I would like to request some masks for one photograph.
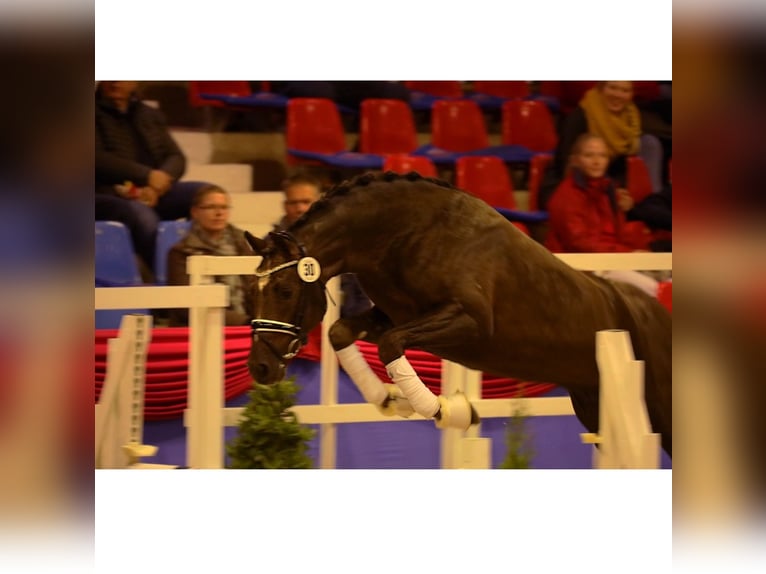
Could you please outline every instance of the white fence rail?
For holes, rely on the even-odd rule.
[[[192,468],[224,468],[224,426],[236,426],[242,408],[224,408],[223,343],[224,310],[228,305],[227,286],[213,283],[213,276],[253,273],[262,258],[258,256],[228,257],[193,256],[186,260],[191,286],[96,288],[95,309],[166,308],[188,307],[190,311],[189,380],[189,404],[184,417],[187,434],[187,465]],[[328,328],[338,316],[338,308],[330,304],[323,322],[320,405],[295,406],[294,410],[302,424],[320,424],[320,468],[335,468],[336,424],[363,422],[392,422],[422,418],[416,415],[408,419],[382,416],[374,406],[367,404],[337,404],[338,363],[327,337]],[[511,417],[513,405],[521,401],[526,413],[532,416],[574,415],[570,398],[480,399],[480,374],[444,361],[442,385],[446,393],[459,389],[466,393],[481,418]],[[584,270],[667,270],[672,268],[672,254],[637,253],[633,254],[561,254],[557,256],[573,267]],[[447,468],[487,468],[489,464],[489,440],[480,438],[478,426],[465,433],[451,429],[442,431],[442,467]],[[340,300],[339,277],[327,283],[328,294],[336,301]],[[589,436],[589,442],[609,440],[605,434],[598,439]]]

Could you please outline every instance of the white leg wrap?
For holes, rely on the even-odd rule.
[[[383,383],[372,370],[369,366],[356,345],[353,343],[347,347],[336,352],[340,364],[358,388],[367,402],[376,405],[380,405],[388,398],[389,394]]]
[[[439,411],[440,406],[439,401],[435,395],[428,389],[420,379],[404,355],[393,361],[386,365],[386,369],[389,376],[401,390],[415,411],[428,419],[432,417]]]
[[[438,398],[441,409],[441,413],[440,420],[436,421],[436,426],[441,429],[450,428],[455,428],[465,431],[471,426],[471,406],[466,396],[462,392],[458,391],[448,397],[441,395]]]

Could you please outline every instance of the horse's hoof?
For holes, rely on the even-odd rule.
[[[388,396],[382,405],[376,405],[381,413],[387,416],[400,416],[404,418],[408,418],[415,412],[408,400],[403,394],[397,385],[388,383],[384,383]]]
[[[478,413],[475,409],[472,404],[470,405],[471,409],[471,425],[476,425],[480,423],[481,421],[480,417]]]
[[[454,428],[465,431],[472,425],[480,423],[480,417],[474,408],[463,393],[459,391],[448,397],[441,395],[438,397],[440,408],[435,421],[436,426],[441,429]]]

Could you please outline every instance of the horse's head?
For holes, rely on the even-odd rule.
[[[320,278],[321,270],[317,261],[306,254],[302,245],[291,235],[285,232],[272,233],[265,239],[259,239],[246,232],[246,238],[256,254],[264,257],[256,272],[253,284],[252,343],[247,365],[250,373],[259,384],[271,384],[284,378],[286,364],[295,356],[306,341],[308,334],[322,319],[327,309],[323,283]]]

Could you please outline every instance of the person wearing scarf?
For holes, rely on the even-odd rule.
[[[584,95],[579,105],[584,111],[589,133],[601,135],[609,149],[610,159],[620,156],[636,155],[640,148],[641,122],[639,110],[633,102],[631,82],[602,82],[596,87],[589,89]]]

